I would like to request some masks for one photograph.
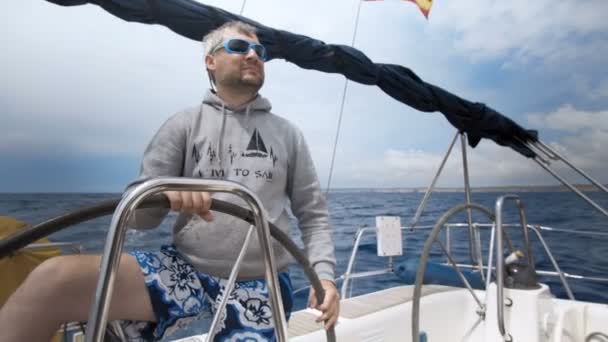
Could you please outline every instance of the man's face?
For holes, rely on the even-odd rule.
[[[261,58],[253,49],[249,49],[245,54],[230,53],[223,48],[219,48],[215,53],[205,57],[206,66],[214,75],[216,87],[220,88],[225,87],[237,90],[241,89],[252,90],[256,92],[261,88],[264,82],[264,63]],[[260,43],[256,35],[250,36],[233,31],[228,31],[223,42],[235,38],[245,40],[249,42]]]

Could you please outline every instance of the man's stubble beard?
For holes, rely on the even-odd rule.
[[[239,74],[239,77],[234,77],[236,78],[226,80],[226,85],[232,88],[251,92],[256,93],[261,89],[264,83],[264,76],[257,78],[253,79],[249,78],[245,78]]]
[[[228,89],[241,93],[249,93],[256,94],[263,85],[265,80],[265,74],[263,68],[257,69],[257,73],[248,73],[241,69],[237,70],[227,70],[223,72],[218,70],[219,71],[216,75],[215,83],[217,87]]]

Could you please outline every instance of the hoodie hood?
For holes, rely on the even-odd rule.
[[[228,111],[235,113],[244,112],[244,113],[258,111],[266,112],[270,112],[272,107],[269,101],[265,98],[258,94],[257,96],[250,101],[241,105],[240,107],[232,109],[227,108],[224,101],[214,92],[212,90],[208,90],[205,94],[203,99],[203,103],[210,105],[218,109],[222,109],[223,108]]]

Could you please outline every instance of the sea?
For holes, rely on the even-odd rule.
[[[529,223],[578,232],[541,231],[545,240],[562,271],[572,275],[603,278],[608,279],[608,219],[594,209],[575,194],[568,192],[516,192],[524,205]],[[336,189],[327,195],[336,251],[337,264],[336,277],[345,272],[352,250],[357,231],[364,227],[375,227],[375,216],[399,216],[403,227],[409,227],[424,193],[381,189]],[[33,224],[109,199],[119,198],[121,194],[99,193],[45,193],[41,194],[0,194],[0,215],[9,216]],[[444,212],[464,201],[464,194],[460,192],[437,192],[430,196],[419,224],[420,228],[403,230],[403,255],[394,258],[395,265],[418,257],[430,230],[423,228],[432,226]],[[83,253],[101,253],[111,217],[107,216],[73,226],[49,236],[52,241],[66,241],[80,243]],[[125,250],[145,249],[150,250],[171,242],[171,228],[175,215],[169,215],[159,228],[146,231],[128,231]],[[377,256],[375,233],[368,233],[363,236],[355,261],[355,272],[378,270],[388,267],[388,258]],[[608,282],[568,279],[576,300],[599,302],[608,304]],[[348,294],[356,295],[402,284],[404,280],[393,273],[369,278],[356,279]],[[466,229],[454,229],[451,233],[451,250],[458,263],[470,263],[468,234]],[[308,283],[299,267],[295,264],[289,269],[295,293],[295,310],[304,308],[308,297]],[[537,270],[554,271],[550,259],[533,233],[531,240]],[[472,201],[493,210],[497,198],[505,193],[478,192],[472,194]],[[566,298],[566,294],[557,277],[540,277],[541,281],[547,283],[557,297]],[[504,223],[519,223],[519,214],[513,202],[506,202]],[[524,250],[520,228],[508,228],[508,234],[516,249]],[[608,194],[596,192],[586,194],[604,207],[608,207]],[[431,254],[431,260],[438,263],[447,262],[439,247],[435,246]],[[482,253],[487,259],[489,230],[481,230]],[[464,213],[454,217],[449,223],[465,223],[468,219]],[[473,219],[479,223],[489,222],[484,216],[474,212]],[[297,226],[294,220],[292,230],[292,237],[299,242]]]

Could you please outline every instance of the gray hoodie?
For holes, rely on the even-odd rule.
[[[270,113],[271,106],[269,101],[259,95],[249,103],[233,111],[226,108],[222,100],[209,90],[200,106],[176,114],[167,120],[154,137],[145,151],[140,174],[142,178],[161,176],[195,177],[231,180],[243,184],[254,192],[260,198],[271,222],[285,232],[289,231],[289,211],[297,218],[306,253],[314,268],[321,279],[333,280],[335,264],[334,248],[326,204],[307,145],[301,132],[292,124],[285,119]],[[199,271],[212,275],[227,278],[244,240],[248,224],[225,214],[214,212],[215,220],[208,223],[196,215],[179,214],[173,229],[173,242],[182,255]],[[264,265],[257,234],[254,234],[239,274],[239,279],[263,278],[264,274]],[[133,223],[136,228],[150,228],[158,225],[167,214],[167,210],[137,210]],[[285,271],[291,259],[287,253],[275,240],[273,246],[279,270]],[[241,199],[229,194],[217,193],[211,197],[248,207]]]

